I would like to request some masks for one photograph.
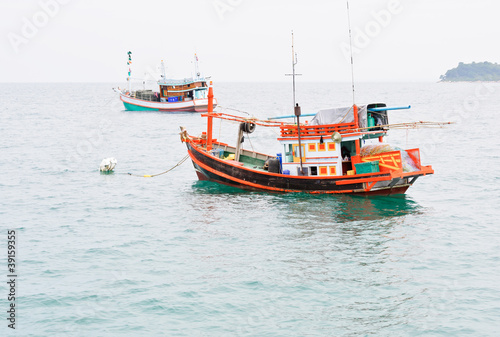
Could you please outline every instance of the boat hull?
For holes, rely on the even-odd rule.
[[[126,109],[132,111],[156,111],[167,112],[171,111],[200,112],[208,112],[208,99],[197,99],[189,101],[179,102],[159,102],[143,100],[131,97],[127,95],[120,93],[120,99],[123,103]],[[216,106],[216,102],[214,102],[214,107]]]
[[[285,193],[290,192],[295,192],[319,194],[332,194],[339,193],[369,195],[381,195],[404,194],[418,177],[427,174],[432,174],[431,170],[426,172],[421,171],[403,174],[394,174],[390,172],[383,172],[349,176],[314,177],[293,176],[252,169],[223,160],[209,154],[202,148],[188,141],[187,143],[188,152],[200,180],[206,180],[243,189]]]

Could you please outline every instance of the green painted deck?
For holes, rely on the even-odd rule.
[[[242,162],[244,167],[249,168],[256,170],[259,170],[267,172],[268,171],[263,169],[263,165],[265,164],[265,161],[255,158],[243,155],[240,155],[240,160],[238,161]]]

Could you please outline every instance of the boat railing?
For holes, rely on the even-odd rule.
[[[301,125],[300,130],[301,137],[326,136],[331,136],[335,132],[342,133],[348,131],[353,131],[356,127],[355,122],[350,122],[352,123],[348,123],[325,125]],[[298,130],[297,125],[284,125],[280,126],[281,137],[298,137]]]

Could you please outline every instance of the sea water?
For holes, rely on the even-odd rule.
[[[274,194],[244,191],[198,180],[190,161],[159,177],[145,178],[126,174],[150,175],[166,171],[186,156],[186,147],[180,142],[179,125],[195,136],[206,130],[205,119],[197,113],[126,112],[110,84],[0,84],[0,251],[1,281],[0,286],[0,335],[45,336],[497,336],[500,318],[500,217],[499,83],[357,83],[355,97],[357,104],[385,102],[390,106],[412,105],[412,109],[389,112],[390,122],[423,121],[454,121],[449,127],[390,131],[387,142],[404,148],[420,148],[423,165],[432,164],[436,174],[419,178],[403,197],[363,197],[342,195]],[[293,114],[290,83],[215,83],[215,93],[222,112],[262,118]],[[350,83],[297,83],[297,100],[304,113],[313,113],[320,109],[353,104]],[[243,147],[274,155],[282,151],[276,139],[278,130],[260,127],[245,139]],[[8,230],[16,230],[16,300],[8,300]],[[237,139],[237,124],[214,120],[214,137],[233,145]],[[100,174],[98,168],[102,158],[115,157],[118,163],[113,174]],[[13,302],[16,308],[15,331],[9,327],[8,310]]]

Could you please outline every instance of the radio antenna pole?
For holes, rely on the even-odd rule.
[[[350,16],[349,1],[347,0],[347,12],[348,16],[349,36],[350,47],[351,65],[351,76],[352,86],[353,102],[353,106],[355,103],[355,94],[354,75],[353,57],[352,38],[351,25]]]
[[[297,55],[294,50],[294,46],[293,29],[291,33],[292,37],[292,74],[285,74],[285,76],[292,76],[293,78],[293,106],[295,110],[296,104],[296,99],[295,78],[296,76],[300,76],[303,74],[296,74],[295,71],[295,66],[298,62],[297,57]]]

